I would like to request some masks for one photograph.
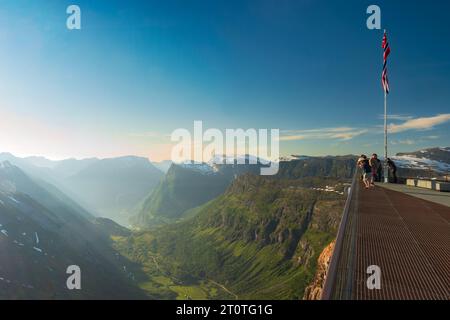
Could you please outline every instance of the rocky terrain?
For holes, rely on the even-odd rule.
[[[334,248],[335,242],[334,241],[324,248],[317,261],[317,265],[316,272],[314,279],[310,285],[306,288],[304,293],[303,300],[320,300],[322,296],[323,289],[325,282],[328,268],[330,263]]]

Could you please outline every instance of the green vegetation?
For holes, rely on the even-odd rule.
[[[305,159],[286,162],[282,162],[280,165],[280,170],[276,178],[293,179],[305,178],[307,177],[319,179],[324,178],[351,179],[356,167],[356,157],[352,155],[346,156],[311,157],[306,157]]]
[[[159,184],[142,203],[137,210],[138,214],[130,220],[137,227],[151,228],[194,216],[199,211],[198,207],[224,193],[234,179],[238,176],[249,173],[259,175],[261,165],[216,165],[209,173],[190,167],[185,167],[177,165],[172,165],[164,178]],[[269,178],[274,180],[287,179],[292,181],[298,179],[296,183],[306,187],[315,187],[341,179],[351,179],[355,168],[355,156],[343,156],[341,157],[309,157],[305,159],[280,163],[280,169],[278,174]],[[260,189],[259,197],[274,196],[271,190],[266,190],[264,195]]]
[[[198,206],[220,195],[226,188],[230,182],[230,178],[221,174],[208,175],[176,165],[172,165],[165,177],[142,204],[138,215],[131,220],[136,225],[143,225],[148,226],[153,225],[159,225],[171,222],[181,217],[185,211]]]
[[[323,249],[335,236],[345,198],[337,193],[316,191],[303,187],[308,181],[266,178],[245,173],[234,181],[224,194],[198,208],[189,211],[189,218],[148,231],[135,232],[132,236],[116,239],[115,247],[130,260],[140,263],[146,276],[141,282],[141,287],[152,297],[164,299],[261,299],[301,299],[305,288],[311,281],[315,273],[316,260]],[[331,183],[330,179],[324,179],[323,183]]]

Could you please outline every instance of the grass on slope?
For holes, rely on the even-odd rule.
[[[340,195],[309,190],[288,183],[257,177],[243,177],[233,184],[225,194],[201,207],[192,218],[150,231],[138,232],[129,237],[116,241],[116,247],[130,259],[141,263],[148,278],[141,281],[141,287],[155,297],[165,299],[228,299],[238,297],[242,299],[301,299],[305,288],[313,279],[319,254],[334,238],[344,201]]]

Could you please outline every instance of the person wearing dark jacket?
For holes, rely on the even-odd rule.
[[[383,181],[384,174],[383,176],[383,169],[384,165],[382,164],[380,160],[377,161],[380,161],[380,164],[378,168],[377,176],[378,180],[376,181],[381,182]]]
[[[370,165],[372,170],[372,186],[374,181],[377,182],[379,182],[381,178],[381,176],[379,173],[381,170],[382,164],[381,166],[381,161],[378,159],[377,154],[374,153],[370,159],[369,162]]]
[[[397,168],[394,162],[389,158],[387,158],[387,162],[389,170],[391,173],[393,181],[393,183],[397,183],[397,176],[396,174]]]

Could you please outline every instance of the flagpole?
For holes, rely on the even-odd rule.
[[[384,182],[386,183],[390,182],[389,181],[388,177],[389,173],[387,160],[388,156],[388,149],[387,140],[388,142],[387,135],[388,135],[387,130],[387,94],[385,90],[384,95],[384,156],[385,160],[384,167]]]
[[[387,93],[385,88],[384,93],[384,161],[384,183],[388,183],[389,181],[389,174],[387,158],[388,158],[388,142],[387,121]],[[386,29],[384,29],[384,34],[386,34]]]

